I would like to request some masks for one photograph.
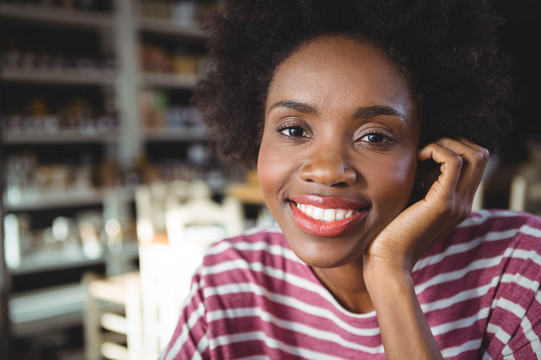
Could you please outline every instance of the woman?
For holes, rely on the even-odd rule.
[[[220,242],[209,249],[198,271],[170,345],[164,350],[163,359],[194,358],[347,359],[528,358],[540,356],[541,298],[538,290],[541,271],[541,220],[531,215],[497,211],[470,214],[471,205],[490,153],[508,126],[509,75],[496,47],[496,15],[484,1],[383,2],[379,1],[232,1],[214,22],[210,44],[211,69],[198,87],[197,98],[209,126],[216,132],[222,153],[250,166],[256,164],[265,202],[279,225]]]

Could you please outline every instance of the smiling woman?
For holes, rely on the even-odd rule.
[[[304,261],[317,268],[334,267],[351,262],[353,257],[359,258],[377,233],[405,207],[411,196],[415,177],[419,142],[419,123],[414,98],[408,82],[386,58],[382,52],[367,44],[342,36],[326,36],[317,38],[302,47],[278,67],[268,91],[264,129],[260,148],[257,168],[265,200],[293,250]],[[350,217],[337,221],[319,220],[333,209],[355,210]],[[313,207],[312,216],[302,211],[302,207]]]
[[[541,294],[541,219],[528,214],[503,211],[470,211],[489,156],[508,127],[508,72],[496,46],[495,33],[499,20],[484,1],[350,1],[248,0],[226,2],[224,13],[213,19],[210,44],[212,68],[198,86],[197,99],[223,153],[249,166],[256,166],[265,201],[278,225],[213,244],[198,271],[169,346],[163,351],[162,359],[256,359],[429,359],[530,358],[541,355]]]

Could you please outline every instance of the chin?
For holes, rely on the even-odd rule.
[[[340,267],[359,260],[364,250],[358,248],[358,246],[349,246],[345,244],[343,239],[335,238],[328,238],[318,241],[308,240],[307,243],[302,244],[296,243],[297,244],[288,243],[298,258],[308,265],[312,267],[324,269]]]
[[[313,268],[323,269],[327,269],[338,268],[346,265],[352,262],[350,261],[352,260],[346,260],[324,259],[308,259],[307,261],[303,260],[306,264]]]

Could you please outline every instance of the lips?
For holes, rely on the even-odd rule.
[[[361,222],[365,218],[368,213],[368,204],[356,201],[346,199],[331,197],[324,197],[312,195],[304,195],[290,198],[289,205],[293,215],[294,220],[299,227],[306,232],[315,236],[324,237],[337,237],[346,233]]]

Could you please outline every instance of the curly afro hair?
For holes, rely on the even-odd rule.
[[[229,0],[220,12],[209,21],[209,67],[196,87],[194,97],[195,102],[202,112],[205,123],[214,136],[219,153],[224,157],[231,158],[248,167],[253,167],[257,161],[264,120],[264,106],[269,85],[278,66],[302,45],[319,36],[327,34],[342,34],[367,41],[383,50],[392,62],[407,75],[415,92],[421,96],[422,142],[426,144],[443,136],[467,138],[494,151],[499,141],[510,128],[511,82],[509,63],[499,50],[498,33],[502,20],[486,0],[342,0]]]

